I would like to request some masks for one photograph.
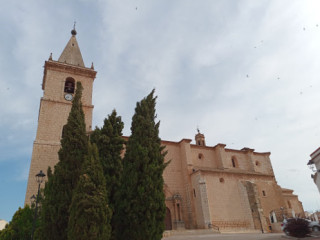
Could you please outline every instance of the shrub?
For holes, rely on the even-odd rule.
[[[290,236],[297,237],[306,237],[311,232],[308,225],[309,225],[309,222],[307,220],[300,218],[293,218],[287,220],[286,230],[287,230]]]

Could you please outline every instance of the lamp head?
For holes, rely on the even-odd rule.
[[[36,200],[36,198],[34,194],[30,197],[30,198],[32,205]]]
[[[40,185],[43,181],[45,176],[46,176],[42,171],[41,169],[40,171],[37,175],[36,173],[36,180]]]

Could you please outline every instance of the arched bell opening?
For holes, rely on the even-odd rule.
[[[68,77],[65,82],[64,91],[65,93],[69,93],[73,94],[75,90],[75,80],[73,78],[69,77]]]

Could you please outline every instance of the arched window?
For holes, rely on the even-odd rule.
[[[201,153],[198,154],[198,159],[200,160],[204,159],[204,155]]]
[[[73,78],[69,77],[68,77],[65,82],[64,91],[66,93],[72,93],[73,95],[75,88],[75,80]]]

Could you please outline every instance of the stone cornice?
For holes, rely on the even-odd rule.
[[[40,140],[36,140],[35,139],[34,144],[43,145],[58,146],[62,145],[59,143],[61,142],[48,141]]]
[[[298,195],[294,194],[290,193],[292,194],[288,193],[282,193],[283,196],[288,197],[293,197],[291,198],[296,197],[298,197]]]
[[[72,105],[72,102],[68,101],[69,102],[55,100],[49,99],[43,97],[42,96],[41,101],[45,101],[57,103],[62,104],[68,105]],[[82,104],[83,107],[88,108],[94,108],[94,105],[88,105]]]
[[[275,178],[274,174],[268,174],[256,172],[252,172],[239,169],[235,170],[225,169],[221,169],[203,168],[204,167],[197,168],[195,165],[194,168],[195,169],[191,174],[191,175],[200,171],[200,172],[209,173],[221,173],[226,174],[243,175],[247,175],[261,177]]]
[[[45,70],[50,69],[62,72],[66,72],[69,73],[83,76],[93,78],[93,80],[96,76],[97,72],[94,70],[90,68],[88,68],[72,65],[65,63],[57,62],[59,61],[47,60],[49,61],[45,61],[45,67],[44,65]],[[44,76],[46,74],[45,72]]]
[[[227,152],[231,152],[246,153],[251,152],[255,155],[265,155],[270,156],[271,153],[269,152],[256,152],[252,149],[247,149],[249,150],[245,149],[241,150],[233,149],[225,148],[226,153]]]
[[[194,144],[190,144],[190,147],[194,149],[206,149],[210,150],[218,148],[222,148],[227,152],[232,152],[246,154],[249,152],[253,154],[254,155],[261,155],[270,156],[271,153],[269,152],[255,152],[254,149],[245,148],[241,150],[225,148],[226,146],[226,144],[218,143],[217,145],[213,146],[201,146]],[[189,139],[183,139],[178,142],[165,140],[161,140],[162,144],[180,144],[181,142],[185,142],[189,143],[193,140]]]

